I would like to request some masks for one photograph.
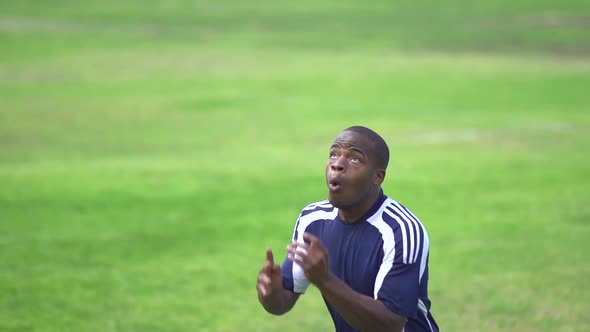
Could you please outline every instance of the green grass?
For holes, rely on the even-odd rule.
[[[4,1],[0,4],[0,331],[328,331],[333,327],[318,291],[312,288],[288,316],[268,316],[256,301],[255,280],[268,245],[281,257],[299,210],[309,202],[325,198],[323,171],[329,145],[341,129],[356,123],[378,130],[390,144],[392,161],[384,187],[387,193],[410,207],[427,224],[432,242],[430,289],[434,314],[444,331],[589,331],[590,265],[586,256],[590,249],[590,158],[586,155],[590,145],[590,39],[589,28],[590,7],[586,1],[494,1],[482,3],[452,1],[443,6],[436,2],[344,2],[329,4],[312,1],[204,2],[161,1],[153,4],[137,1],[91,3]]]

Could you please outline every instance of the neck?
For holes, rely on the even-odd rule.
[[[339,216],[341,220],[347,223],[355,223],[368,212],[375,203],[379,197],[381,191],[380,187],[375,188],[377,189],[370,191],[367,196],[358,203],[353,206],[339,208]]]

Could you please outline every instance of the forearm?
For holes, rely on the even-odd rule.
[[[331,274],[326,280],[316,285],[327,300],[342,316],[348,323],[358,330],[375,332],[384,331],[390,332],[395,331],[402,331],[406,321],[406,319],[390,311],[383,303],[368,296],[356,292],[345,283],[334,275]]]
[[[294,305],[299,295],[292,292],[283,288],[278,289],[280,290],[273,291],[273,293],[268,296],[263,296],[259,293],[258,297],[259,301],[265,310],[270,313],[276,315],[281,315],[289,311]]]

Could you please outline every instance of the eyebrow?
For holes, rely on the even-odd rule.
[[[368,159],[368,157],[366,153],[361,149],[353,146],[347,148],[343,147],[340,143],[336,143],[336,142],[332,144],[331,149],[336,147],[339,148],[343,148],[360,153],[365,159]]]

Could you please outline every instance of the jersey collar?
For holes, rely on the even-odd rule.
[[[380,192],[378,197],[374,204],[371,207],[363,216],[354,222],[350,223],[342,221],[340,218],[339,214],[337,214],[336,219],[337,219],[341,222],[348,225],[356,225],[362,222],[367,220],[373,215],[377,212],[383,203],[387,198],[382,189],[380,189]]]

